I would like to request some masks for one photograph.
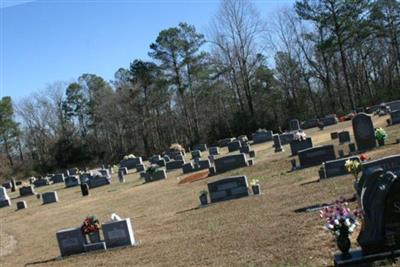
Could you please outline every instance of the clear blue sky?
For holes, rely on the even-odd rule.
[[[160,0],[156,1],[100,0],[95,1],[81,0],[37,0],[30,1],[0,0],[1,41],[0,52],[0,97],[9,95],[15,100],[28,95],[32,92],[45,89],[46,85],[58,81],[71,81],[84,73],[93,73],[101,76],[107,80],[112,80],[116,70],[121,67],[128,67],[130,62],[135,58],[148,59],[149,45],[154,41],[161,30],[175,26],[180,22],[186,22],[195,25],[198,31],[204,33],[212,17],[217,11],[219,4],[219,0],[176,1]],[[292,6],[294,0],[266,0],[254,2],[262,15],[268,22],[281,8]]]

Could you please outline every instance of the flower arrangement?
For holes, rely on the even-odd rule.
[[[131,154],[127,155],[126,154],[123,158],[124,160],[131,159],[135,158],[135,155]]]
[[[375,130],[375,138],[379,141],[384,141],[386,140],[388,136],[386,132],[383,128],[378,128],[376,129]]]
[[[253,179],[250,181],[250,185],[252,186],[259,185],[259,180],[257,179]]]
[[[95,232],[98,232],[100,228],[100,224],[99,221],[95,215],[90,215],[92,216],[87,216],[83,222],[81,229],[84,234],[89,234],[89,235]]]
[[[299,131],[297,132],[296,132],[294,136],[294,140],[300,141],[305,140],[306,140],[306,136],[307,137],[305,132],[301,132]]]
[[[359,174],[361,171],[361,165],[359,161],[355,160],[352,160],[350,159],[345,162],[345,167],[349,173],[351,173],[354,177],[357,182]]]
[[[367,160],[368,160],[368,156],[365,154],[361,154],[360,156],[360,160],[363,162]]]
[[[358,223],[358,218],[362,218],[362,213],[359,209],[351,210],[348,206],[348,204],[342,196],[336,201],[334,205],[327,207],[320,211],[320,217],[324,219],[326,223],[324,228],[332,233],[335,237],[343,236],[347,236],[353,233]]]

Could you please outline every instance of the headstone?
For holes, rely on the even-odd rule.
[[[352,119],[352,123],[355,140],[357,144],[357,147],[359,151],[363,151],[371,149],[376,147],[375,133],[374,128],[371,117],[368,115],[364,113],[359,113]]]
[[[166,163],[166,169],[168,170],[172,170],[182,168],[182,167],[185,162],[182,160],[172,160],[174,161],[169,161],[171,162]]]
[[[282,146],[280,136],[279,134],[275,134],[273,137],[275,152],[276,154],[276,152],[280,152],[284,151]]]
[[[325,145],[323,146],[319,146],[302,150],[298,152],[299,159],[300,163],[301,168],[309,167],[317,165],[319,165],[324,162],[336,159],[334,147],[333,145]]]
[[[31,186],[24,186],[20,188],[19,189],[20,197],[28,196],[36,194],[35,189],[34,191],[33,185],[29,185]]]
[[[44,186],[49,185],[49,179],[47,178],[41,178],[43,179],[38,179],[33,183],[35,187],[40,187]]]
[[[362,165],[362,172],[367,174],[371,173],[376,169],[381,168],[385,171],[390,171],[396,174],[396,175],[400,175],[400,154],[397,154],[385,157],[373,161],[363,162]]]
[[[7,189],[11,189],[12,185],[11,181],[10,181],[3,183],[2,186],[3,187]]]
[[[290,144],[294,139],[295,141],[295,133],[291,132],[287,132],[279,135],[281,141],[281,145],[283,145]]]
[[[18,201],[16,204],[17,210],[19,210],[27,208],[27,204],[26,201]]]
[[[299,120],[295,119],[292,119],[289,123],[290,132],[291,131],[297,131],[301,129],[300,127],[300,123]]]
[[[273,132],[268,130],[263,129],[259,129],[258,131],[252,134],[252,139],[254,144],[257,144],[265,142],[272,141],[273,137]]]
[[[229,143],[234,141],[236,139],[234,138],[227,138],[223,139],[217,141],[219,147],[224,147],[228,146]]]
[[[247,154],[249,153],[251,149],[250,145],[246,144],[247,145],[243,145],[240,149],[240,151],[239,149],[240,153],[244,153]]]
[[[55,183],[64,183],[65,177],[64,179],[64,174],[62,173],[57,173],[59,174],[54,174],[51,178],[52,182]]]
[[[338,122],[337,116],[335,114],[331,114],[326,116],[321,120],[324,126],[327,126],[337,124]]]
[[[79,186],[79,181],[77,177],[75,176],[70,176],[66,177],[64,181],[65,187],[69,188],[70,187]]]
[[[334,140],[338,138],[338,133],[336,132],[331,132],[330,136],[331,134],[331,140]]]
[[[233,177],[225,178],[212,182],[208,183],[208,189],[210,197],[212,203],[244,197],[249,196],[248,187],[249,187],[246,176],[237,176]]]
[[[182,172],[185,174],[190,173],[194,171],[194,167],[192,163],[190,162],[186,163],[182,166]]]
[[[374,169],[373,172],[364,176],[364,182],[359,196],[363,209],[363,225],[357,240],[361,247],[364,255],[366,255],[388,251],[392,251],[400,248],[400,178],[390,171],[387,172],[381,169]]]
[[[164,155],[163,158],[165,161],[166,162],[172,161],[171,160],[171,159],[168,155]]]
[[[351,160],[355,160],[359,162],[360,162],[360,160],[358,156],[354,156],[356,157],[343,158],[335,160],[327,161],[323,163],[324,177],[325,178],[329,178],[344,175],[349,174],[345,166],[346,161],[350,159]]]
[[[314,128],[318,126],[318,119],[308,119],[310,120],[306,120],[302,125],[301,128],[303,129],[307,129]]]
[[[397,124],[400,123],[400,109],[398,110],[392,111],[390,114],[391,125]]]
[[[205,144],[197,144],[199,145],[195,145],[192,150],[198,150],[202,152],[207,151],[207,145]]]
[[[6,190],[6,188],[2,187],[0,187],[0,208],[5,207],[7,207],[11,205],[11,202]]]
[[[120,162],[120,166],[122,167],[126,167],[128,170],[135,169],[138,164],[143,164],[142,157],[135,157],[137,158],[133,158],[125,159]]]
[[[248,162],[246,158],[246,155],[242,153],[243,154],[238,154],[225,156],[214,160],[215,169],[216,173],[220,173],[228,171],[234,169],[248,166]]]
[[[400,100],[394,100],[396,101],[392,101],[385,104],[388,106],[389,106],[392,111],[399,110],[400,110]]]
[[[167,177],[166,170],[162,169],[160,169],[152,173],[144,173],[146,174],[142,176],[144,177],[146,183],[160,180],[167,179]]]
[[[213,146],[215,147],[209,147],[209,155],[219,155],[219,147]]]
[[[108,169],[100,169],[99,171],[102,176],[110,180],[111,183],[111,175]]]
[[[84,183],[80,185],[81,191],[82,196],[88,196],[89,194],[89,186],[85,183]]]
[[[12,185],[11,190],[11,192],[15,192],[16,190],[16,182],[14,178],[12,178],[11,181]]]
[[[111,184],[111,180],[108,178],[104,176],[94,176],[89,179],[87,183],[90,189],[102,186],[109,185]]]
[[[140,172],[145,171],[145,165],[143,164],[138,164],[136,167],[137,172]]]
[[[193,159],[198,158],[201,158],[201,151],[199,150],[195,150],[191,151],[192,160]]]
[[[102,229],[107,248],[111,248],[125,246],[133,246],[136,244],[130,218],[127,218],[122,220],[114,221],[103,223],[101,227]]]
[[[52,203],[57,202],[59,201],[58,197],[57,192],[53,191],[54,192],[47,192],[42,194],[42,198],[43,204],[48,204]]]
[[[290,147],[291,149],[292,155],[297,155],[298,153],[298,151],[313,147],[313,145],[311,137],[309,137],[304,140],[294,140],[290,143]]]
[[[57,232],[56,235],[61,255],[62,256],[67,256],[75,254],[79,254],[84,252],[84,248],[85,238],[80,227],[77,228],[63,229]]]
[[[350,133],[347,131],[343,131],[339,133],[338,132],[339,143],[342,144],[347,143],[351,141],[350,138]]]
[[[158,161],[162,159],[163,158],[159,155],[153,155],[153,156],[149,158],[149,162],[152,164],[156,164],[157,162]]]
[[[235,141],[228,143],[228,151],[231,152],[237,151],[240,150],[241,146],[242,148],[242,144],[240,140],[235,140]]]

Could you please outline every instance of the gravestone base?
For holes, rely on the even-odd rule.
[[[0,200],[0,208],[11,206],[11,200],[9,199],[3,199],[5,200]]]
[[[99,251],[103,251],[107,250],[106,245],[106,244],[103,240],[103,242],[92,243],[88,244],[84,244],[84,251],[87,252]]]
[[[378,261],[382,261],[388,259],[392,259],[399,258],[400,256],[400,250],[378,253],[375,254],[363,255],[362,249],[358,248],[356,249],[350,250],[349,255],[350,256],[344,257],[343,258],[342,253],[336,253],[334,256],[334,266],[370,266],[371,263]]]
[[[19,210],[27,208],[27,204],[26,201],[20,201],[16,203],[17,210]]]

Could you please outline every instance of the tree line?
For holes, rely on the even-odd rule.
[[[205,36],[192,25],[185,23],[161,31],[149,48],[150,61],[134,59],[128,68],[117,69],[113,81],[108,81],[95,74],[83,74],[71,83],[57,82],[40,92],[36,92],[16,104],[8,97],[3,97],[0,103],[0,176],[43,173],[74,166],[80,167],[102,163],[116,163],[126,154],[147,156],[164,151],[172,143],[179,143],[187,147],[200,143],[214,144],[218,139],[252,133],[259,128],[275,129],[287,127],[289,119],[296,118],[302,120],[317,118],[333,113],[343,115],[361,106],[366,106],[400,98],[400,2],[395,0],[297,0],[292,8],[284,10],[266,23],[252,2],[243,0],[222,0],[218,11],[212,19]]]

